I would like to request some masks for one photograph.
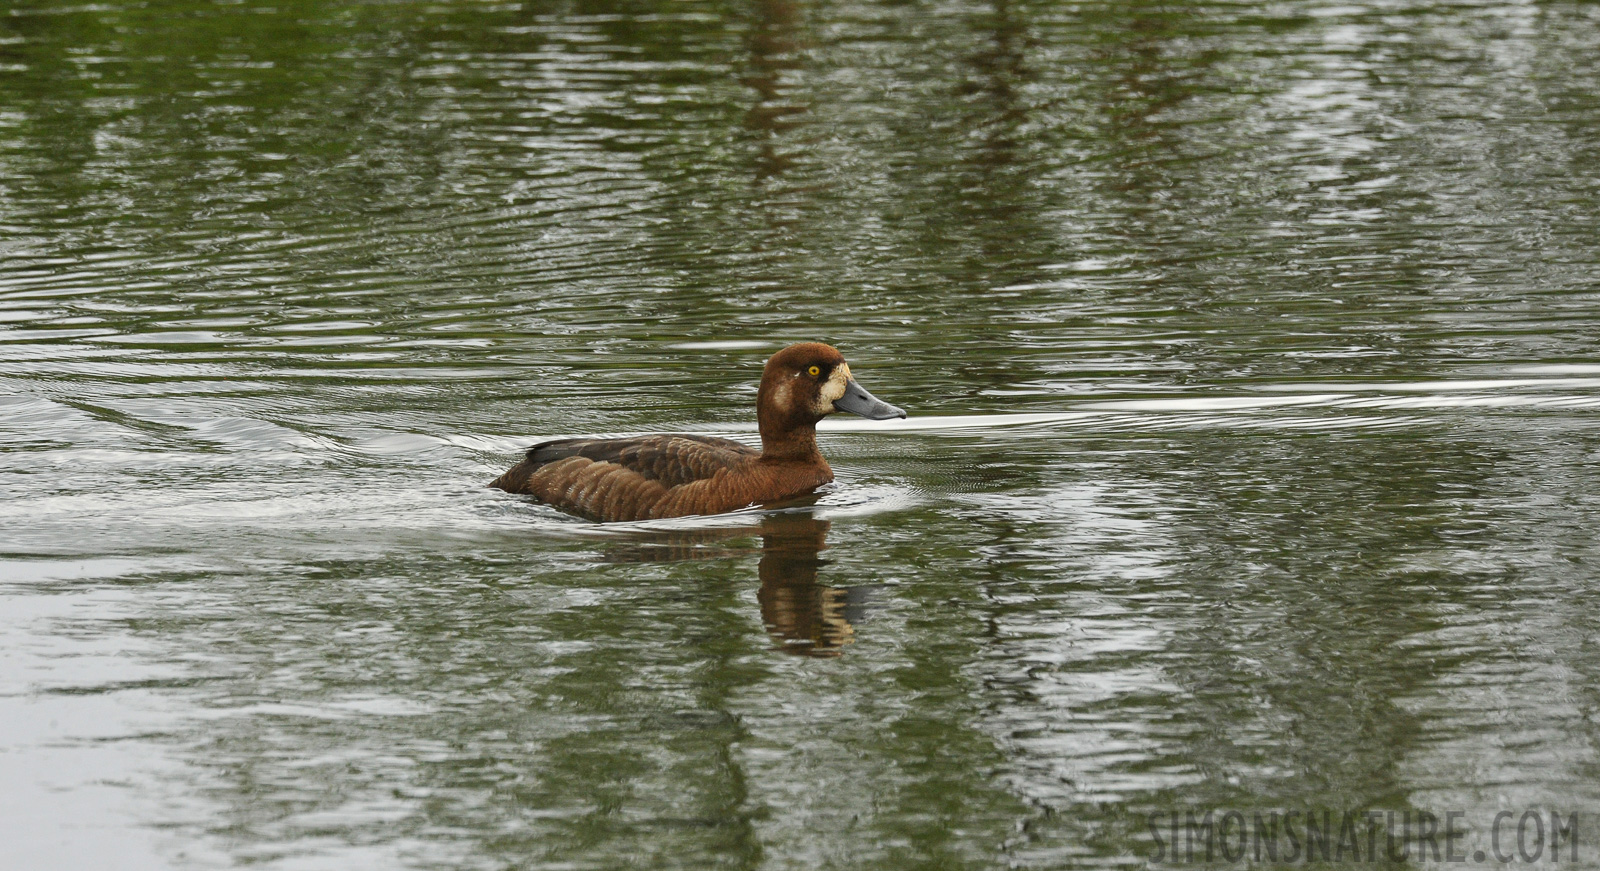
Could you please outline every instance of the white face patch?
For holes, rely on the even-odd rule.
[[[792,402],[792,384],[788,381],[779,381],[774,391],[773,398],[774,404],[779,408],[787,408]]]
[[[835,412],[834,402],[844,396],[850,377],[850,372],[847,364],[840,363],[833,371],[827,381],[821,385],[815,409],[816,413],[821,416]]]

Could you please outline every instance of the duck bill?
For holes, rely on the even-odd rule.
[[[908,417],[907,413],[902,409],[879,400],[859,385],[854,379],[849,379],[843,396],[833,402],[834,409],[851,413],[873,420],[882,420]]]

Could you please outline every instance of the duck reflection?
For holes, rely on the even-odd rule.
[[[838,656],[855,638],[854,624],[861,619],[866,597],[865,587],[841,588],[818,583],[819,569],[829,561],[820,557],[830,523],[807,514],[775,514],[762,529],[763,546],[758,571],[761,584],[758,593],[763,622],[784,651],[809,656]]]
[[[723,558],[750,553],[752,549],[715,546],[720,542],[756,535],[762,538],[757,572],[760,584],[757,596],[764,625],[780,650],[797,655],[820,657],[838,657],[855,638],[854,624],[862,619],[869,589],[865,587],[836,587],[818,583],[819,570],[830,561],[821,557],[831,523],[808,512],[774,512],[749,525],[635,533],[629,541],[609,550],[609,560],[625,562],[657,562]]]

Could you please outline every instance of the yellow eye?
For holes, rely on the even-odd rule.
[[[821,371],[820,367],[816,365],[812,365],[807,369],[808,375],[815,377],[819,375]]]

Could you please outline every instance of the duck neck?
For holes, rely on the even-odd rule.
[[[821,456],[816,437],[815,422],[794,423],[785,421],[780,424],[762,420],[760,424],[762,443],[762,455],[763,459],[814,461],[820,460]]]
[[[776,460],[821,461],[821,455],[817,444],[815,427],[820,417],[796,401],[793,388],[787,384],[781,373],[765,372],[757,400],[757,419],[762,442],[762,458]]]

